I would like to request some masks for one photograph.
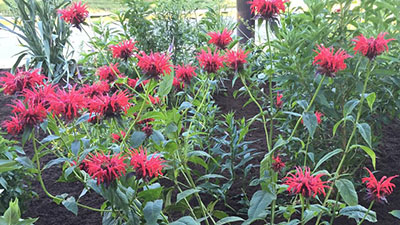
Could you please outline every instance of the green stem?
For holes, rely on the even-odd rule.
[[[305,222],[304,219],[304,213],[305,209],[304,198],[301,194],[300,196],[301,204],[301,225],[302,225],[306,224],[303,222]]]
[[[310,142],[310,140],[311,136],[309,134],[308,137],[306,147],[305,154],[304,163],[304,167],[306,167],[307,163],[308,154],[308,150]]]
[[[371,202],[368,209],[366,213],[363,217],[362,220],[356,225],[362,225],[362,224],[368,215],[371,210],[373,205],[374,205],[374,200],[372,201]]]
[[[270,72],[269,75],[269,89],[270,107],[270,121],[269,138],[268,143],[272,143],[273,131],[273,125],[272,110],[274,105],[273,102],[274,102],[272,90],[272,84],[273,72]],[[266,34],[267,38],[269,55],[270,59],[271,70],[274,71],[272,70],[273,66],[273,63],[272,48],[271,44],[269,31],[270,29],[269,23],[270,22],[266,21]],[[273,220],[271,223],[273,224]]]

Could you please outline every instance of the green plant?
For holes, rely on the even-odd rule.
[[[21,213],[19,207],[18,200],[16,197],[15,201],[10,201],[9,204],[9,208],[5,211],[4,215],[0,217],[0,224],[9,225],[30,225],[34,224],[37,220],[37,218],[33,219],[32,218],[26,219],[21,219]]]

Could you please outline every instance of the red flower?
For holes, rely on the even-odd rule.
[[[15,75],[12,74],[8,72],[4,72],[5,76],[6,77],[0,77],[0,84],[2,88],[4,88],[5,95],[6,94],[11,95],[24,90],[27,89],[34,89],[36,85],[44,85],[43,80],[47,78],[46,77],[42,75],[39,74],[39,68],[34,70],[25,71],[21,70],[17,70]]]
[[[54,114],[58,115],[62,115],[68,120],[72,120],[72,119],[80,116],[80,115],[79,111],[83,109],[87,106],[87,100],[84,94],[83,95],[80,91],[76,90],[76,86],[75,86],[67,91],[66,91],[62,89],[58,89],[55,95],[51,96],[49,96],[48,101],[50,105],[49,110],[52,110]]]
[[[279,155],[276,156],[278,157],[274,157],[273,155],[272,160],[273,160],[272,165],[272,169],[276,172],[280,172],[282,169],[283,168],[285,167],[285,164],[281,159]]]
[[[165,74],[170,74],[172,70],[171,69],[172,65],[169,61],[169,56],[166,55],[161,53],[155,52],[157,53],[150,53],[149,55],[145,54],[147,53],[141,52],[142,55],[136,55],[139,60],[137,65],[138,65],[147,76],[154,77]]]
[[[385,50],[388,51],[389,49],[387,43],[396,39],[384,39],[384,36],[388,33],[384,32],[386,33],[381,33],[377,36],[376,40],[374,37],[369,37],[371,38],[367,39],[362,34],[358,36],[354,39],[351,41],[355,42],[355,45],[354,50],[357,55],[358,51],[371,60],[375,58],[378,55],[382,54]]]
[[[237,51],[228,50],[226,53],[226,61],[228,66],[236,71],[239,71],[243,69],[243,66],[246,62],[247,64],[246,57],[247,59],[248,52],[245,53],[242,49],[240,49]]]
[[[185,83],[183,82],[184,81],[176,77],[174,77],[173,81],[173,85],[177,90],[181,90],[185,88],[184,87]]]
[[[103,95],[107,94],[110,90],[110,85],[105,81],[99,81],[101,82],[97,82],[91,85],[85,84],[80,90],[84,95],[88,97],[92,97],[96,96]]]
[[[393,191],[393,189],[395,186],[395,184],[391,183],[391,180],[399,176],[397,175],[389,177],[384,176],[380,179],[379,183],[371,171],[367,168],[365,168],[368,172],[370,176],[371,177],[366,177],[362,178],[362,183],[366,183],[367,193],[367,198],[371,200],[375,200],[379,202],[387,202],[386,196],[390,195]]]
[[[163,175],[162,170],[164,166],[163,163],[166,162],[159,157],[161,156],[154,156],[154,155],[149,158],[147,154],[147,150],[142,148],[143,147],[139,147],[139,149],[132,149],[130,154],[131,156],[130,165],[133,166],[136,171],[136,176],[140,178],[142,178],[146,181],[150,178],[155,177],[161,175]]]
[[[283,12],[285,11],[285,7],[284,3],[289,1],[287,0],[255,0],[251,1],[248,1],[248,4],[250,4],[251,12],[256,15],[263,18],[268,20],[273,19],[275,19],[278,14],[282,11]]]
[[[122,42],[121,42],[116,45],[111,45],[109,46],[112,51],[113,57],[116,58],[120,58],[125,60],[125,61],[133,55],[133,51],[138,49],[135,47],[135,43],[137,43],[132,41],[134,40],[126,40]]]
[[[62,9],[58,10],[58,13],[61,14],[61,18],[72,25],[80,30],[81,30],[81,25],[89,15],[86,4],[82,4],[81,0],[80,2],[73,2],[72,5],[65,9]]]
[[[139,78],[134,79],[128,78],[128,81],[127,82],[130,87],[139,91],[143,90],[143,87],[149,83],[151,81],[149,80],[144,80],[140,82],[142,83],[137,84],[137,83],[139,80]]]
[[[24,103],[25,102],[30,102],[34,104],[42,104],[45,108],[49,108],[50,104],[48,100],[50,97],[51,96],[55,95],[55,87],[56,89],[57,85],[54,86],[50,84],[45,84],[45,85],[39,88],[30,90],[25,88],[23,96],[25,97]]]
[[[283,100],[282,102],[283,95],[278,92],[277,95],[276,101],[276,105],[279,109],[280,108],[283,106]]]
[[[192,67],[191,65],[177,65],[176,68],[175,73],[177,78],[184,81],[185,82],[190,83],[192,77],[197,76],[196,71],[195,73],[196,67]]]
[[[114,64],[110,64],[110,66],[105,65],[97,69],[96,73],[100,78],[102,80],[107,80],[110,82],[112,82],[117,79],[118,75],[120,75],[120,71],[118,69],[118,63]]]
[[[22,132],[25,127],[31,128],[43,122],[47,115],[47,111],[42,104],[37,104],[29,103],[25,104],[20,100],[15,100],[15,105],[11,105],[13,109],[14,116],[12,116],[10,121],[5,121],[2,125],[6,128],[9,133],[14,135]]]
[[[150,100],[150,101],[153,105],[158,104],[162,103],[161,102],[160,98],[158,97],[154,97],[150,95],[148,96]]]
[[[123,131],[120,131],[120,134],[118,134],[112,133],[111,135],[113,140],[111,141],[114,143],[118,143],[122,141],[122,140],[126,135],[127,134]]]
[[[109,117],[116,116],[123,112],[127,113],[127,111],[130,107],[132,103],[129,103],[129,97],[126,93],[126,91],[121,91],[117,93],[115,93],[111,96],[107,95],[99,96],[95,96],[89,103],[89,110],[92,114],[94,113],[101,116]]]
[[[97,179],[97,184],[104,183],[107,185],[113,181],[117,179],[123,174],[125,174],[126,170],[126,164],[124,163],[125,157],[120,155],[122,154],[120,153],[112,156],[102,153],[98,153],[95,155],[93,155],[89,158],[84,160],[86,165],[88,174],[94,179]]]
[[[336,72],[346,69],[346,65],[344,62],[344,60],[350,57],[344,50],[340,49],[334,54],[334,50],[332,47],[328,48],[325,48],[325,47],[321,45],[317,45],[318,48],[320,52],[318,52],[314,50],[318,55],[314,58],[313,65],[317,64],[320,66],[317,70],[317,74],[320,74],[325,75],[330,77],[334,77]]]
[[[222,33],[218,32],[209,32],[208,34],[211,38],[208,43],[213,44],[218,48],[223,49],[227,48],[226,47],[232,40],[231,34],[234,32],[230,31],[229,31],[225,28]]]
[[[149,125],[147,122],[146,124],[142,129],[142,130],[146,135],[148,137],[152,135],[153,131],[152,125]]]
[[[321,113],[317,111],[316,110],[315,115],[317,119],[317,123],[320,124],[322,122],[321,119],[321,118],[324,114]],[[302,119],[301,123],[303,124],[304,122]]]
[[[296,167],[296,173],[294,174],[290,173],[284,178],[285,184],[289,186],[287,190],[293,194],[300,194],[307,198],[311,197],[315,197],[317,195],[322,193],[322,194],[326,195],[324,188],[330,188],[325,184],[329,183],[326,181],[322,181],[320,178],[326,174],[311,175],[310,168],[306,167],[304,170],[300,167]]]
[[[219,55],[219,51],[214,51],[216,52],[212,53],[210,48],[208,48],[208,52],[201,50],[200,54],[199,52],[197,58],[199,62],[200,66],[202,66],[204,70],[208,73],[213,73],[217,72],[220,68],[224,67],[223,63],[224,61],[224,57]]]

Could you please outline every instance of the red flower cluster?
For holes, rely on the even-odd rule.
[[[49,96],[47,99],[50,105],[49,110],[52,110],[54,114],[64,116],[67,120],[71,120],[80,116],[79,111],[83,109],[87,106],[87,100],[84,94],[80,93],[82,92],[78,90],[77,91],[75,86],[67,91],[60,89],[57,90],[56,94]]]
[[[24,102],[30,102],[33,104],[42,104],[45,108],[49,108],[50,104],[48,100],[49,96],[53,96],[55,93],[55,87],[56,89],[57,85],[54,86],[50,84],[45,84],[45,85],[39,88],[30,90],[31,89],[24,89],[24,93],[23,95],[25,98]]]
[[[95,155],[93,155],[89,158],[84,160],[88,174],[94,179],[97,179],[97,182],[99,185],[104,183],[107,185],[113,181],[117,179],[126,172],[126,164],[124,163],[125,157],[120,155],[122,154],[120,153],[112,156],[102,153],[98,153]]]
[[[362,34],[358,36],[354,39],[351,41],[355,42],[355,45],[354,50],[357,55],[358,51],[371,60],[372,60],[378,55],[382,54],[385,50],[388,51],[388,47],[387,43],[396,39],[384,39],[384,36],[388,33],[381,33],[377,36],[376,40],[374,37],[369,37],[371,38],[367,39]]]
[[[229,50],[227,51],[225,56],[226,58],[226,62],[228,66],[236,71],[240,71],[243,69],[243,65],[248,62],[246,60],[248,53],[247,51],[246,53],[241,49],[240,49],[236,51]]]
[[[273,155],[272,160],[273,160],[272,165],[272,169],[276,172],[280,172],[285,166],[285,164],[281,159],[279,155],[278,154],[275,158]]]
[[[190,82],[192,78],[192,77],[197,76],[196,72],[195,71],[197,68],[190,65],[177,65],[176,68],[175,72],[176,76],[177,79],[183,81],[187,83],[191,83]]]
[[[279,108],[281,108],[283,105],[283,100],[282,102],[283,95],[278,92],[277,95],[276,101],[275,105]]]
[[[125,61],[133,55],[133,51],[138,49],[135,47],[135,43],[137,43],[132,41],[134,40],[125,40],[125,41],[118,43],[119,44],[109,46],[112,52],[114,58],[120,58],[125,60]]]
[[[11,120],[7,121],[4,121],[2,125],[6,128],[8,133],[15,135],[20,133],[26,128],[31,128],[43,122],[47,115],[47,111],[42,104],[35,104],[29,103],[25,105],[21,100],[16,100],[14,105],[12,105],[14,116],[11,117]]]
[[[283,12],[285,11],[285,7],[284,3],[288,2],[288,0],[254,0],[252,1],[248,1],[248,4],[250,4],[251,12],[259,17],[261,17],[268,20],[273,19],[275,19],[277,15],[279,15],[281,11]]]
[[[80,89],[83,94],[88,97],[92,97],[96,96],[103,95],[107,94],[110,90],[110,85],[105,81],[99,81],[101,82],[97,82],[91,85],[85,85]]]
[[[314,50],[318,55],[314,58],[313,65],[317,64],[320,66],[317,70],[317,74],[320,74],[331,77],[335,77],[335,73],[341,70],[342,70],[346,69],[346,65],[344,62],[344,60],[350,57],[344,50],[340,49],[334,54],[334,50],[332,47],[328,48],[325,48],[325,47],[321,45],[317,45],[318,49],[321,52],[318,52]]]
[[[3,89],[4,87],[4,93],[10,95],[20,92],[26,89],[34,89],[36,85],[44,85],[43,81],[45,78],[45,76],[39,74],[39,69],[34,69],[36,70],[30,71],[17,70],[15,75],[8,72],[4,72],[5,76],[6,77],[0,77],[0,84]]]
[[[220,68],[224,67],[223,63],[224,61],[224,57],[219,55],[219,51],[214,51],[216,52],[212,53],[210,48],[209,47],[207,52],[203,50],[198,54],[197,58],[199,62],[201,67],[208,73],[213,73],[217,72]]]
[[[170,74],[172,70],[171,69],[172,65],[169,61],[169,56],[166,55],[161,53],[150,53],[149,55],[145,54],[147,53],[141,52],[142,55],[136,55],[139,60],[137,65],[138,65],[147,76],[153,77],[157,77],[160,75],[166,74]]]
[[[367,198],[371,200],[374,200],[380,202],[387,202],[386,196],[390,195],[393,191],[393,189],[395,186],[395,184],[391,183],[391,180],[399,176],[397,175],[389,177],[383,176],[378,182],[377,180],[371,171],[367,168],[365,168],[368,172],[370,176],[362,178],[362,183],[366,183],[367,193]]]
[[[110,66],[105,65],[97,69],[96,73],[100,78],[102,80],[107,80],[110,82],[112,82],[118,78],[118,75],[120,75],[120,71],[118,69],[118,63],[114,64],[110,64]]]
[[[112,133],[111,135],[113,144],[114,143],[118,143],[122,141],[122,140],[126,135],[127,134],[123,131],[120,131],[120,134],[119,134]]]
[[[128,78],[128,81],[127,82],[130,87],[137,90],[137,91],[141,91],[145,85],[151,81],[149,80],[144,80],[139,84],[138,85],[139,78],[134,79]]]
[[[86,4],[82,4],[81,0],[80,2],[73,2],[72,5],[65,9],[62,9],[58,10],[58,13],[61,14],[61,18],[72,25],[80,30],[81,30],[81,26],[80,25],[85,21],[89,14]]]
[[[140,178],[142,178],[146,181],[150,178],[160,176],[158,175],[163,175],[162,170],[164,166],[163,163],[166,162],[159,157],[161,156],[155,156],[153,155],[150,159],[147,154],[147,150],[142,148],[143,147],[139,147],[139,149],[132,149],[130,155],[131,153],[131,158],[130,165],[133,166],[136,171],[136,176]]]
[[[287,190],[293,194],[300,194],[306,198],[313,197],[317,195],[322,193],[322,194],[326,195],[324,188],[330,188],[325,184],[329,183],[326,181],[322,181],[320,178],[326,174],[311,175],[310,168],[306,167],[304,170],[300,167],[296,167],[296,173],[294,174],[290,173],[284,178],[285,182],[283,183],[289,186]]]
[[[229,31],[225,28],[222,33],[220,32],[209,32],[208,34],[211,38],[208,43],[213,44],[218,48],[223,49],[227,48],[226,47],[232,40],[231,34],[234,32],[230,31]]]
[[[100,116],[110,117],[117,116],[122,112],[126,113],[129,108],[131,105],[131,103],[129,103],[129,97],[126,93],[126,91],[115,92],[112,96],[108,95],[95,96],[93,99],[90,100],[89,105],[89,109],[90,113]]]

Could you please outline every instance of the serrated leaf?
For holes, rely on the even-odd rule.
[[[78,156],[78,155],[80,148],[81,145],[80,140],[74,140],[76,141],[72,142],[71,146],[71,150],[74,155],[74,156]]]
[[[250,220],[258,218],[264,218],[267,214],[267,208],[272,202],[272,201],[276,199],[276,195],[273,194],[263,190],[258,190],[253,196],[250,202],[250,206],[248,211],[248,215],[249,219]]]
[[[173,80],[174,76],[174,72],[173,71],[169,74],[165,74],[163,77],[163,79],[160,84],[158,91],[158,95],[160,98],[164,96],[168,95],[172,88]]]
[[[335,182],[335,186],[337,187],[339,193],[342,198],[347,204],[351,206],[355,206],[358,205],[358,198],[357,193],[352,182],[350,180],[344,179],[340,179]]]
[[[317,117],[316,116],[314,113],[306,112],[304,113],[303,114],[303,122],[306,127],[308,131],[310,136],[313,137],[313,136],[318,125]]]
[[[78,206],[77,206],[75,198],[72,196],[66,199],[67,200],[62,201],[62,203],[65,207],[67,209],[76,215],[78,215]]]
[[[157,145],[160,145],[164,140],[165,142],[165,139],[163,135],[160,131],[154,130],[150,137]]]
[[[144,132],[139,131],[135,131],[135,133],[134,131],[130,138],[131,144],[133,148],[137,148],[142,145],[147,136]]]
[[[364,123],[360,123],[362,124],[357,124],[357,127],[359,132],[370,148],[372,148],[371,133],[371,129],[369,125],[370,124]]]
[[[189,189],[187,190],[186,190],[182,192],[177,194],[177,201],[176,201],[177,203],[183,199],[184,199],[195,193],[197,193],[201,191],[198,189]]]
[[[374,223],[377,222],[376,214],[375,212],[371,210],[368,212],[368,209],[360,205],[356,205],[358,206],[348,206],[344,208],[339,211],[339,215],[347,216],[354,219],[358,222],[366,215],[365,219],[369,221]]]
[[[164,200],[157,200],[153,202],[147,202],[143,210],[144,217],[147,225],[158,225],[157,220],[160,215],[162,209],[163,201]]]

